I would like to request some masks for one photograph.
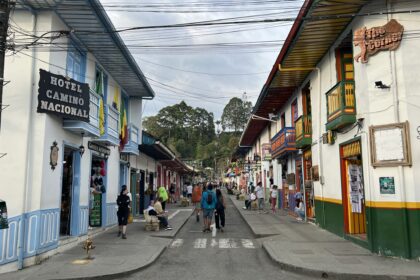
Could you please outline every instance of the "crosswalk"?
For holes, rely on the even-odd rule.
[[[244,239],[222,238],[217,239],[215,238],[198,238],[192,241],[186,241],[183,239],[174,239],[169,246],[170,249],[179,248],[183,246],[191,246],[195,249],[215,248],[224,249],[235,249],[239,248],[252,249],[256,248],[252,240],[250,239]]]

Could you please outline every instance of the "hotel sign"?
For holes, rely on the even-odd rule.
[[[89,122],[89,109],[90,97],[88,84],[82,83],[72,79],[68,79],[63,76],[53,74],[44,70],[40,69],[40,76],[38,92],[38,103],[37,112],[42,113],[50,113],[58,115],[67,119],[79,120],[82,121]]]
[[[403,37],[404,27],[395,20],[393,19],[386,24],[385,26],[375,27],[368,29],[365,27],[359,29],[354,32],[353,39],[353,44],[360,47],[360,53],[355,56],[355,61],[359,62],[360,58],[362,63],[367,63],[369,57],[374,55],[378,53],[379,51],[388,50],[392,51],[397,49],[400,45]]]

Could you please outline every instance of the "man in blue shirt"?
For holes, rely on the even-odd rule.
[[[217,201],[216,195],[213,191],[213,186],[209,183],[207,186],[207,190],[202,194],[201,205],[203,213],[204,227],[203,232],[210,232],[210,226],[212,221],[213,213],[214,213]]]

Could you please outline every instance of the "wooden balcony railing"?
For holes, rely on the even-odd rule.
[[[309,115],[302,115],[297,119],[295,123],[296,135],[296,147],[300,148],[307,145],[310,145],[312,141],[312,127],[311,116]]]
[[[293,127],[285,127],[276,134],[271,140],[271,150],[272,156],[273,158],[281,156],[289,152],[296,151],[296,137],[295,128]]]
[[[330,130],[338,128],[354,122],[356,113],[355,96],[355,85],[354,81],[342,81],[338,83],[331,89],[326,93],[327,99],[327,130]]]

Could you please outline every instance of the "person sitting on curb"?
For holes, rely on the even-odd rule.
[[[154,209],[156,213],[156,215],[159,220],[161,224],[164,228],[164,230],[172,230],[172,228],[173,227],[169,226],[168,219],[165,214],[165,212],[162,207],[162,197],[159,197],[156,201],[154,205]],[[154,214],[152,210],[150,210],[149,213],[149,215],[153,215]]]

